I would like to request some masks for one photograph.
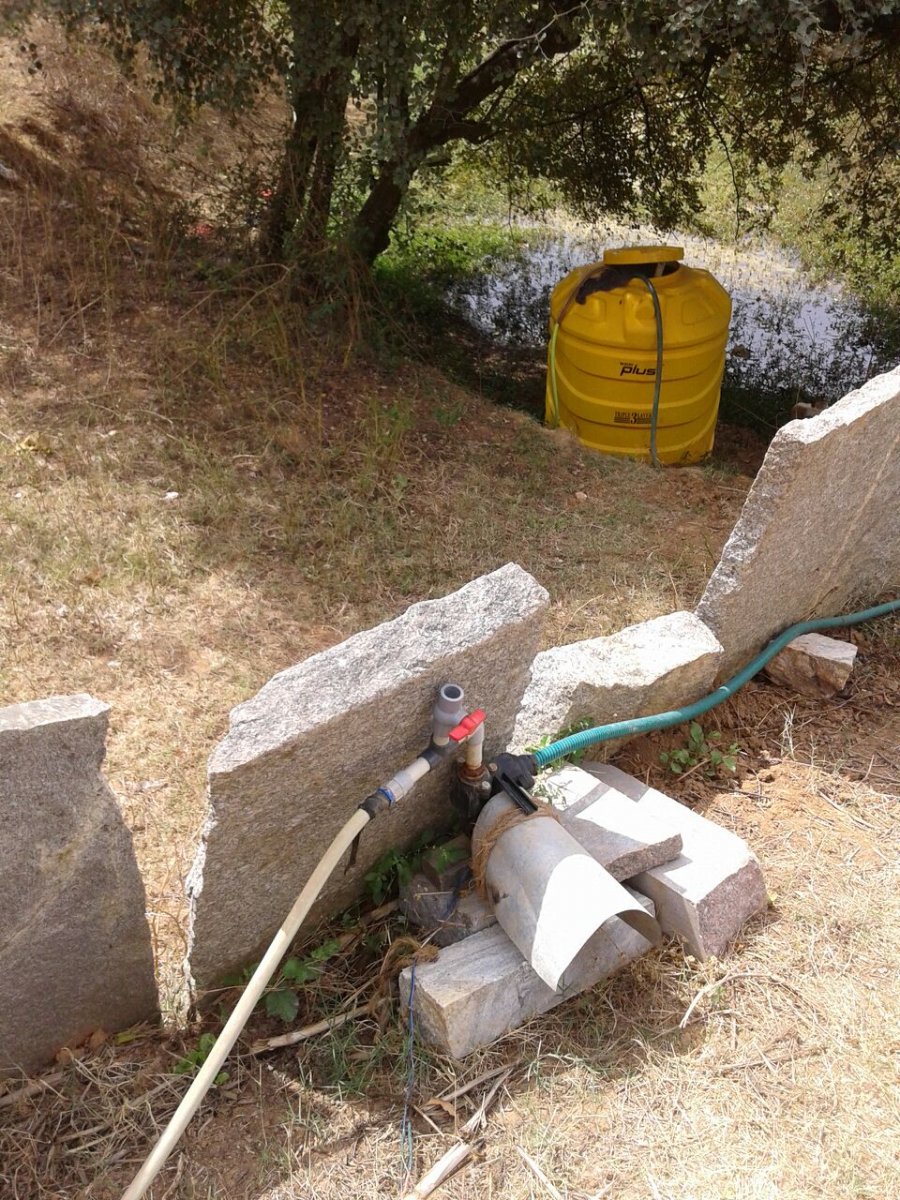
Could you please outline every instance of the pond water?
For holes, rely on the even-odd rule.
[[[763,245],[730,247],[703,237],[661,234],[647,228],[608,226],[595,233],[556,231],[532,241],[515,259],[497,259],[488,264],[484,273],[453,286],[449,295],[451,305],[479,329],[507,345],[544,346],[548,335],[547,319],[550,289],[572,268],[601,259],[604,247],[631,244],[677,244],[684,247],[686,264],[710,270],[732,296],[733,306],[722,407],[745,408],[760,426],[775,427],[788,417],[790,406],[799,399],[831,403],[889,365],[866,337],[866,315],[857,303],[836,284],[812,282],[799,265],[779,249]]]

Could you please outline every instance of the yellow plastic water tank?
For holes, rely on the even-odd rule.
[[[731,309],[731,298],[708,271],[682,265],[683,250],[673,246],[641,246],[606,251],[602,261],[572,271],[554,289],[551,298],[551,346],[548,365],[546,421],[572,429],[584,445],[602,452],[649,459],[651,418],[657,363],[657,323],[653,297],[644,280],[648,278],[658,296],[663,330],[662,374],[656,432],[657,458],[664,463],[692,463],[706,456],[713,448]]]

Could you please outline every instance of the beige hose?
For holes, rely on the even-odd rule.
[[[338,833],[301,892],[247,985],[239,1001],[205,1061],[160,1138],[123,1196],[123,1200],[141,1200],[168,1158],[219,1072],[267,985],[310,909],[344,853],[372,817],[360,807]]]

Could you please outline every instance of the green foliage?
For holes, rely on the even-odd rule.
[[[341,943],[335,939],[330,939],[315,948],[303,957],[291,956],[283,964],[274,982],[265,992],[261,1002],[267,1014],[288,1023],[294,1020],[299,1009],[299,997],[295,985],[305,985],[315,982],[321,975],[326,963],[340,951]],[[258,964],[252,964],[239,973],[234,973],[223,980],[224,985],[230,987],[244,987],[252,976]]]
[[[467,851],[464,846],[448,844],[435,848],[431,856],[436,871],[441,872],[447,867],[461,861],[467,856]]]
[[[450,288],[506,268],[518,259],[530,239],[529,231],[489,224],[407,226],[397,232],[389,248],[375,264],[374,277],[383,306],[398,320],[405,324],[414,319],[419,327],[431,327],[437,333],[445,332],[447,320],[446,292]],[[451,413],[445,423],[456,423]]]
[[[216,1042],[216,1035],[210,1032],[206,1032],[201,1035],[195,1048],[179,1059],[173,1068],[173,1074],[194,1074],[199,1067],[204,1064]],[[223,1070],[216,1075],[213,1085],[218,1086],[228,1080],[228,1072]]]
[[[299,1009],[299,997],[295,991],[285,988],[278,988],[265,994],[265,1010],[268,1015],[275,1017],[287,1024],[291,1023],[295,1018]]]
[[[701,767],[705,775],[711,778],[735,772],[739,747],[737,743],[732,743],[724,750],[720,748],[721,735],[717,730],[706,733],[698,722],[690,722],[687,742],[682,746],[672,751],[659,753],[660,762],[676,775],[686,774]]]
[[[409,881],[420,866],[424,852],[434,843],[435,831],[427,830],[404,852],[393,847],[383,855],[364,876],[364,882],[367,893],[376,906],[381,904]]]
[[[302,958],[291,956],[284,962],[274,985],[265,992],[264,1003],[266,1013],[288,1024],[295,1019],[299,1008],[299,994],[293,984],[305,985],[316,981],[321,975],[327,961],[336,955],[340,949],[340,941],[331,939],[316,947],[307,955]]]
[[[581,213],[638,216],[672,227],[698,210],[701,168],[714,147],[726,148],[739,205],[755,179],[766,193],[802,146],[802,169],[813,173],[824,161],[834,165],[823,211],[828,215],[856,212],[861,235],[877,227],[886,243],[897,247],[898,190],[892,169],[900,109],[900,0],[849,0],[837,6],[809,0],[743,0],[738,4],[686,4],[676,0],[624,5],[464,0],[385,4],[372,0],[321,0],[315,5],[276,0],[263,6],[245,0],[57,0],[51,6],[106,40],[129,66],[142,54],[161,91],[173,95],[185,111],[204,102],[244,110],[280,75],[293,116],[273,178],[260,247],[266,257],[306,258],[320,269],[322,243],[341,238],[367,262],[384,251],[408,199],[422,203],[421,178],[435,188],[455,161],[487,163],[507,204],[527,210],[557,194]]]

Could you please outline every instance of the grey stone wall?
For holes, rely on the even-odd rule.
[[[787,626],[810,617],[836,615],[854,601],[869,607],[882,592],[896,592],[900,585],[900,368],[870,381],[813,419],[790,421],[775,436],[742,511],[696,611],[717,636],[725,651],[719,678],[726,678],[750,660],[771,638]]]
[[[431,707],[439,684],[452,681],[464,687],[468,706],[487,710],[487,753],[505,747],[528,679],[548,599],[547,592],[516,564],[509,564],[442,599],[417,604],[395,620],[362,633],[273,677],[254,698],[232,711],[229,732],[209,762],[209,808],[202,841],[188,884],[191,906],[189,969],[200,990],[259,956],[332,839],[366,795],[414,757],[429,741]],[[390,848],[407,846],[422,831],[446,825],[449,763],[427,776],[407,799],[364,830],[358,861],[347,874],[335,873],[307,923],[343,909],[363,892],[365,872]]]
[[[85,694],[45,699],[0,709],[0,1052],[0,1074],[32,1070],[50,1060],[63,1045],[74,1045],[99,1028],[112,1032],[157,1015],[157,996],[144,892],[130,836],[113,795],[101,776],[109,707]]]

